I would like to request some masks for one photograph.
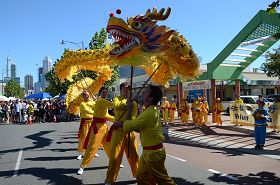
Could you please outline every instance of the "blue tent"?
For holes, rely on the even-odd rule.
[[[49,93],[43,92],[38,93],[32,94],[24,98],[27,99],[41,99],[48,98],[52,98],[52,97]]]
[[[62,95],[57,98],[61,100],[66,98],[66,94]]]

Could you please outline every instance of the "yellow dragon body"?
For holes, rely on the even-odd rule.
[[[56,64],[55,69],[57,76],[62,80],[66,79],[70,80],[73,75],[82,70],[89,70],[98,72],[99,75],[93,83],[91,92],[96,93],[97,89],[101,87],[112,75],[112,71],[109,66],[120,65],[128,65],[137,66],[144,69],[148,75],[154,74],[151,79],[155,83],[161,85],[167,85],[170,80],[177,76],[183,81],[198,76],[199,62],[191,47],[184,38],[184,37],[177,32],[168,28],[164,25],[160,26],[157,25],[157,21],[162,20],[166,20],[171,12],[171,8],[168,8],[165,13],[165,9],[160,9],[159,13],[155,7],[152,11],[148,9],[145,15],[139,15],[129,18],[126,23],[123,19],[118,18],[111,14],[106,29],[116,41],[112,46],[107,46],[103,49],[89,50],[69,51],[65,52],[63,57]],[[72,95],[68,103],[75,100],[77,98]],[[78,82],[82,85],[86,85],[84,82]],[[70,87],[72,94],[74,87]],[[70,92],[66,94],[69,96]]]

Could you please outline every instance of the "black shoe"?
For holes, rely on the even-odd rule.
[[[253,148],[258,149],[262,146],[258,145],[257,145]]]

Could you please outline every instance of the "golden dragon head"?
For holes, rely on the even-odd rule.
[[[156,8],[153,8],[153,10],[148,9],[145,15],[138,15],[134,17],[130,17],[127,22],[120,18],[115,17],[113,14],[110,14],[110,19],[109,17],[107,28],[106,27],[107,32],[111,34],[114,39],[116,40],[114,49],[111,50],[110,55],[119,59],[130,57],[141,51],[142,52],[152,52],[158,50],[162,51],[166,49],[169,45],[165,43],[174,31],[175,30],[170,30],[165,26],[157,26],[156,24],[158,20],[165,20],[169,17],[171,10],[169,7],[166,11],[166,13],[164,7],[158,12]]]

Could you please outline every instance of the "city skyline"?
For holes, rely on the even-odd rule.
[[[47,82],[44,75],[49,71],[51,70],[52,66],[52,60],[49,56],[45,56],[42,61],[42,63],[41,67],[38,67],[38,64],[36,64],[36,70],[37,74],[34,76],[29,73],[26,74],[21,78],[17,76],[17,66],[16,62],[11,58],[13,57],[8,57],[7,56],[5,69],[2,69],[2,79],[6,84],[9,80],[13,79],[17,81],[20,85],[22,87],[26,88],[25,77],[28,76],[32,76],[33,90],[35,90],[35,83],[40,82],[40,89],[43,89],[47,87]],[[38,79],[36,78],[37,76],[38,78]],[[30,90],[29,87],[28,90]]]

